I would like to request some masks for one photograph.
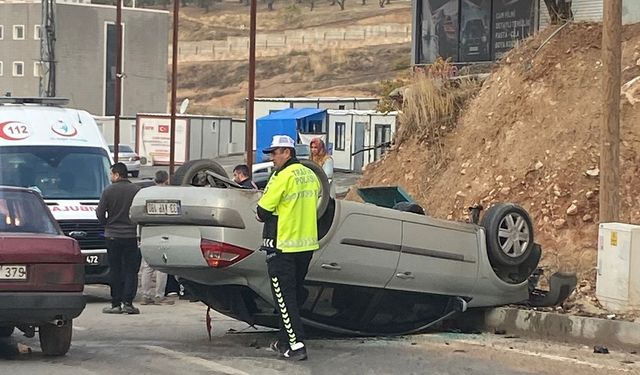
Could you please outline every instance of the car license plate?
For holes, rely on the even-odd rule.
[[[87,265],[100,265],[100,256],[98,255],[88,255],[85,257],[85,261]]]
[[[146,210],[147,214],[152,215],[180,215],[180,201],[146,201]]]
[[[472,52],[476,52],[478,51],[478,47],[476,46],[471,46],[473,47],[469,47],[469,51]]]
[[[27,270],[25,265],[0,265],[0,280],[27,280]]]

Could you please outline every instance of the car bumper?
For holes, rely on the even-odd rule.
[[[126,162],[122,162],[126,165],[128,172],[137,171],[141,170],[140,169],[140,163],[139,161],[135,162],[128,162],[124,161]]]
[[[85,307],[86,303],[85,298],[81,292],[66,293],[60,292],[2,292],[0,295],[0,322],[14,325],[23,324],[36,324],[53,321],[57,319],[70,320],[79,316]]]

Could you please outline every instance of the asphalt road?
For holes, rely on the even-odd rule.
[[[212,341],[208,340],[205,324],[206,307],[202,304],[180,300],[172,306],[139,306],[142,313],[138,316],[101,314],[101,309],[108,304],[108,288],[101,286],[88,286],[85,291],[89,302],[83,314],[74,321],[74,336],[71,351],[64,357],[54,358],[42,356],[36,337],[28,339],[15,332],[11,340],[33,347],[33,352],[12,360],[0,360],[0,373],[15,375],[45,374],[54,375],[186,374],[229,375],[259,374],[461,374],[513,375],[526,374],[640,374],[640,355],[612,351],[609,355],[593,354],[592,348],[526,340],[508,335],[437,333],[388,338],[315,337],[308,340],[309,361],[290,363],[277,358],[267,347],[274,334],[272,330],[265,328],[254,329],[241,322],[213,313]]]

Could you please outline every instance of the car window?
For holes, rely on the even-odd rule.
[[[126,145],[120,145],[119,148],[119,153],[131,153],[135,152],[133,150],[130,146]]]
[[[108,147],[110,152],[113,153],[114,151],[114,145],[109,145]]]
[[[22,191],[6,191],[0,190],[0,232],[21,233],[31,233],[60,234],[58,228],[50,214],[48,209],[41,199],[33,193]]]

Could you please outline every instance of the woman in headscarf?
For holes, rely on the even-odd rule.
[[[315,138],[310,142],[310,146],[311,160],[313,161],[321,167],[322,167],[325,173],[329,179],[333,179],[333,159],[327,154],[327,150],[324,141],[320,138]]]
[[[327,153],[327,149],[324,142],[321,138],[313,138],[310,143],[310,159],[321,167],[327,176],[329,181],[331,190],[330,192],[330,196],[335,198],[335,188],[333,182],[333,171],[334,163],[332,157]]]

